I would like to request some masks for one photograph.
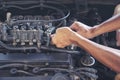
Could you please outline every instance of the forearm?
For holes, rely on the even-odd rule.
[[[120,29],[120,14],[119,14],[115,16],[102,23],[101,24],[94,27],[90,29],[90,33],[91,37],[94,37],[104,33],[114,31],[118,29]]]
[[[117,72],[120,72],[120,68],[119,70],[120,66],[120,51],[115,49],[103,46],[93,42],[77,34],[75,34],[77,35],[73,37],[73,42],[74,42],[79,46],[88,52],[99,61],[108,67]]]

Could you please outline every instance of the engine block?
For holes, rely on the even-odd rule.
[[[46,42],[46,45],[49,45],[50,37],[51,34],[55,28],[55,26],[54,28],[51,22],[41,23],[43,22],[36,20],[40,17],[38,15],[38,18],[34,20],[30,20],[33,18],[28,17],[26,20],[26,15],[23,19],[24,19],[25,17],[25,22],[23,22],[24,20],[20,19],[22,22],[16,23],[10,25],[6,24],[2,24],[1,27],[1,40],[8,41],[6,40],[10,40],[9,36],[11,36],[13,44],[13,45],[17,45],[17,43],[21,45],[25,45],[27,43],[28,45],[32,45],[36,44],[39,48],[42,43],[43,40],[43,42],[47,41],[49,42]],[[11,21],[11,23],[15,21],[14,20],[20,21],[19,20],[19,17],[18,19],[14,17],[13,17]],[[49,18],[49,16],[47,16],[45,17]],[[9,31],[9,33],[6,32]],[[45,39],[47,40],[44,40]]]
[[[53,2],[49,1],[48,2],[40,1],[40,4],[25,5],[23,8],[19,5],[14,7],[16,12],[20,9],[20,13],[18,14],[13,13],[15,12],[9,11],[6,14],[6,20],[0,24],[0,80],[51,80],[97,80],[98,76],[96,75],[97,71],[97,70],[92,67],[95,63],[95,59],[89,55],[83,54],[79,51],[76,46],[72,45],[62,49],[55,47],[51,42],[51,35],[54,34],[55,30],[60,27],[62,26],[66,26],[67,22],[66,24],[67,19],[70,14],[69,10],[64,8],[64,6],[56,8],[56,6],[60,6],[59,5]],[[33,13],[30,16],[30,14],[25,14],[24,10],[29,12],[29,10],[34,10],[32,11],[37,10],[37,12],[42,14],[37,15]],[[26,8],[26,6],[30,6],[31,7]],[[22,10],[24,14],[21,14]],[[55,4],[49,5],[52,3],[54,3]],[[13,11],[15,10],[12,7]],[[65,13],[64,11],[63,9],[65,9]]]

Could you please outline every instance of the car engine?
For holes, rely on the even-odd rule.
[[[77,16],[73,16],[71,11],[67,7],[60,3],[53,0],[54,1],[46,0],[39,0],[31,1],[33,0],[28,0],[22,1],[14,0],[12,1],[1,1],[0,6],[0,11],[1,11],[0,15],[1,19],[0,28],[0,80],[101,80],[101,72],[108,71],[110,71],[108,68],[98,62],[90,55],[83,50],[78,47],[71,45],[63,49],[55,47],[52,43],[51,40],[51,35],[54,34],[55,30],[58,28],[62,26],[68,26],[77,19]],[[83,13],[81,12],[82,15],[86,13],[86,11],[83,11]],[[113,73],[111,72],[111,75],[114,76],[113,71]],[[102,37],[103,41],[106,38]],[[98,22],[101,21],[99,17]],[[77,5],[76,8],[78,8]],[[99,38],[96,39],[99,40]]]

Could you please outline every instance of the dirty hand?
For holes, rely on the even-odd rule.
[[[68,27],[61,27],[63,28],[59,28],[55,31],[57,32],[53,35],[52,40],[53,45],[54,44],[59,48],[63,48],[69,45],[73,44],[72,40],[74,36],[74,31],[73,31]]]
[[[118,74],[115,76],[115,80],[120,80],[120,74]]]
[[[91,28],[93,27],[90,27],[80,22],[75,21],[70,27],[70,28],[82,36],[89,39],[92,38],[91,32]]]

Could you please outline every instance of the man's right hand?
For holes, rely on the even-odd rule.
[[[93,38],[91,32],[92,27],[90,27],[80,22],[75,21],[70,27],[70,28],[82,36],[89,39],[92,38]]]

